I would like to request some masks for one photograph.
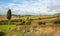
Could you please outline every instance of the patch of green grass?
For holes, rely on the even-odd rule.
[[[7,30],[8,29],[8,25],[0,25],[0,30]],[[14,25],[9,25],[10,29],[11,28],[17,27]]]

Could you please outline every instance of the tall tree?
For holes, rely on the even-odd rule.
[[[8,9],[7,14],[8,24],[8,28],[9,30],[9,25],[11,18],[11,9]]]

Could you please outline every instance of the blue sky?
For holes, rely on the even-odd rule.
[[[30,15],[28,14],[34,15],[47,14],[49,14],[60,13],[60,0],[0,0],[0,16],[2,14],[6,14],[8,9],[11,9],[12,10],[12,14],[14,14],[21,15],[19,14],[23,15],[21,14],[26,15],[24,14]]]

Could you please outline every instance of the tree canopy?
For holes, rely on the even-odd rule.
[[[10,20],[11,18],[11,10],[10,8],[7,12],[7,19]]]

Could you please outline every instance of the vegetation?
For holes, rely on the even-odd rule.
[[[8,23],[8,28],[9,30],[9,25],[11,17],[11,9],[9,9],[7,13],[7,18],[9,22]]]
[[[26,25],[30,25],[31,24],[31,20],[28,16],[25,22]]]
[[[0,36],[4,36],[5,34],[5,33],[1,31],[0,34]]]
[[[14,19],[16,20],[11,20],[11,22],[22,22],[22,19]]]
[[[8,30],[8,25],[0,25],[0,30],[5,31],[7,31]],[[10,25],[9,27],[11,28],[15,28],[17,26],[15,25]],[[3,27],[3,28],[2,29],[2,27]]]
[[[25,25],[25,21],[23,20],[22,19],[21,25]]]
[[[11,18],[11,9],[9,9],[7,13],[7,19],[10,20]]]
[[[46,33],[50,32],[50,33],[55,30],[54,29],[52,30],[52,29],[55,25],[53,25],[51,26],[51,25],[50,25],[46,27],[46,25],[45,25],[47,23],[49,24],[51,22],[52,24],[60,24],[60,19],[59,19],[59,16],[57,17],[58,20],[56,20],[54,19],[56,17],[48,15],[48,16],[19,16],[17,15],[18,18],[17,19],[11,19],[11,10],[9,9],[7,13],[7,18],[8,20],[2,20],[0,21],[0,30],[4,31],[4,32],[0,32],[0,36],[4,36],[4,32],[5,32],[10,36],[12,35],[13,36],[14,35],[15,36],[16,35],[16,36],[31,36],[31,35],[33,36],[36,35],[37,36],[37,35],[43,36],[43,34],[45,34],[44,36],[46,36]],[[52,23],[52,20],[48,20],[53,18],[54,21],[53,21],[53,23]],[[9,27],[11,29],[7,30],[8,29],[8,25],[9,25]],[[35,25],[35,24],[39,24],[39,25]],[[31,22],[33,25],[31,25]],[[19,25],[19,26],[16,26],[16,25]],[[1,24],[3,24],[2,26]],[[42,33],[40,33],[41,31]],[[16,16],[16,15],[13,15]],[[10,23],[7,22],[10,22]],[[43,26],[40,26],[43,25]],[[27,25],[29,25],[27,26]],[[44,27],[42,28],[42,27]],[[7,25],[8,24],[8,25]],[[9,24],[10,24],[10,25]],[[52,26],[53,26],[53,27]],[[41,29],[40,28],[41,28]],[[37,33],[36,33],[37,32]]]
[[[45,25],[47,23],[45,22],[38,22],[39,25]]]
[[[56,24],[60,24],[60,19],[56,20],[52,23]]]

